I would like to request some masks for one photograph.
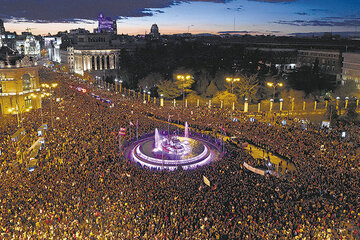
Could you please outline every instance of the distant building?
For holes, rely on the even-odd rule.
[[[247,47],[246,50],[248,52],[253,52],[251,53],[258,52],[262,57],[262,61],[269,65],[274,65],[279,72],[284,72],[291,71],[296,69],[297,54],[297,50],[296,49],[288,48],[271,48]]]
[[[16,50],[20,53],[24,55],[29,55],[27,56],[39,58],[41,53],[41,50],[40,41],[36,39],[33,35],[29,35],[25,36],[21,35],[23,36],[18,36],[18,38],[16,40]]]
[[[343,58],[342,75],[342,79],[346,85],[346,81],[352,80],[355,81],[357,89],[360,90],[360,53],[343,53]]]
[[[71,29],[70,32],[71,35],[78,34],[87,34],[91,33],[87,30],[82,28],[78,28],[76,29]]]
[[[151,26],[150,35],[151,39],[159,39],[160,37],[159,29],[157,25],[158,24],[154,24]]]
[[[0,34],[5,34],[5,29],[4,24],[2,19],[0,19]]]
[[[30,56],[22,56],[14,50],[6,46],[0,47],[0,114],[17,114],[29,111],[32,109],[37,109],[41,107],[39,78],[37,63],[31,60]]]
[[[95,33],[110,33],[117,34],[117,25],[116,20],[113,20],[109,17],[104,17],[103,14],[100,14],[98,17],[98,27],[99,28],[95,29]]]
[[[316,61],[318,61],[318,65],[321,72],[329,75],[333,76],[332,83],[335,85],[339,83],[341,79],[341,73],[342,59],[340,51],[332,50],[298,50],[297,67],[306,66],[313,67]]]
[[[68,67],[70,73],[74,73],[74,47],[68,47],[65,49],[60,49],[60,62]]]
[[[61,62],[60,53],[60,46],[62,42],[62,41],[61,37],[51,36],[46,36],[48,37],[44,37],[44,47],[46,52],[46,56],[45,57],[51,61],[57,62],[59,63]]]

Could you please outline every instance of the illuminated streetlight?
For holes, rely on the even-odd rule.
[[[233,83],[236,82],[240,81],[240,78],[238,78],[226,77],[225,79],[226,81],[231,83],[231,92],[233,95]]]
[[[276,88],[277,86],[282,87],[283,85],[283,83],[279,82],[281,83],[277,83],[275,84],[271,82],[267,82],[267,86],[272,87],[274,88],[273,95],[273,99],[275,99],[275,94]]]
[[[176,75],[177,80],[181,80],[182,81],[182,85],[183,89],[182,87],[183,101],[183,108],[184,106],[185,93],[184,86],[185,80],[189,80],[191,79],[191,75],[187,74],[186,75],[178,74],[180,75]]]

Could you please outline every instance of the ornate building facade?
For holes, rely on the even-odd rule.
[[[113,70],[118,69],[118,58],[120,53],[120,49],[106,49],[102,50],[98,49],[94,50],[90,49],[83,49],[85,50],[77,49],[73,49],[74,63],[74,72],[78,74],[83,75],[85,71],[102,71]]]
[[[29,56],[22,57],[13,50],[6,46],[0,47],[0,114],[17,114],[29,111],[33,109],[37,109],[41,107],[41,102],[39,94],[40,90],[38,68],[37,64],[31,60]]]

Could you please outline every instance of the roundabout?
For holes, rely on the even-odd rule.
[[[166,132],[161,132],[156,129],[153,135],[132,143],[125,149],[125,153],[128,159],[139,164],[143,167],[159,170],[168,170],[173,171],[180,167],[184,170],[190,170],[207,164],[218,159],[221,153],[220,148],[216,143],[204,138],[200,136],[189,136],[188,127],[186,123],[185,128],[184,136],[179,136],[175,134],[171,135]]]

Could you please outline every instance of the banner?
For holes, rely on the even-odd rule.
[[[209,179],[204,176],[203,175],[203,180],[206,185],[210,187],[210,183]]]
[[[263,175],[265,175],[265,171],[263,170],[258,169],[251,166],[245,162],[243,163],[244,167],[253,172],[257,174],[265,176]]]

